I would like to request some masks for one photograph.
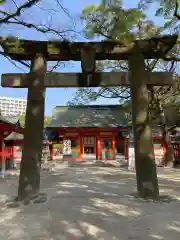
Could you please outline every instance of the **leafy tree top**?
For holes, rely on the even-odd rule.
[[[46,127],[50,122],[52,118],[51,116],[45,116],[44,121],[44,127]],[[21,125],[24,126],[25,126],[25,115],[19,115],[18,117]]]

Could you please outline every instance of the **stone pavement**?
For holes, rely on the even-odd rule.
[[[17,176],[8,176],[0,180],[0,239],[21,240],[65,240],[94,239],[105,240],[136,240],[154,240],[158,239],[173,240],[179,240],[180,232],[180,171],[166,168],[159,169],[159,185],[161,190],[161,194],[167,194],[172,196],[178,200],[169,203],[149,202],[133,198],[129,194],[136,191],[136,187],[135,174],[125,169],[121,169],[117,167],[109,167],[77,165],[68,166],[67,164],[59,164],[53,172],[42,172],[41,191],[47,193],[48,197],[48,201],[43,204],[34,204],[12,209],[6,208],[4,204],[5,199],[16,195],[18,180]]]

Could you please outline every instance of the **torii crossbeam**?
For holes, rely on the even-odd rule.
[[[83,73],[57,73],[54,72],[50,73],[46,73],[44,77],[44,88],[56,88],[91,87],[105,87],[126,86],[130,86],[130,81],[128,72],[118,72],[94,73],[87,81],[87,75]],[[2,74],[1,83],[2,87],[22,88],[26,88],[30,87],[33,82],[37,77],[36,73],[19,74],[13,73],[15,74]],[[147,75],[148,80],[147,85],[154,86],[172,85],[173,81],[172,80],[172,73],[158,72],[148,72]]]

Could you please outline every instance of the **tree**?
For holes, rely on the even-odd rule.
[[[84,32],[87,37],[98,37],[100,36],[106,39],[118,40],[126,42],[136,39],[147,38],[163,33],[165,30],[169,29],[171,25],[166,23],[164,27],[157,26],[144,15],[140,9],[134,9],[124,10],[122,7],[121,1],[102,1],[102,4],[98,5],[88,5],[83,11],[81,17],[85,22],[85,28]],[[179,87],[175,89],[167,87],[154,87],[148,90],[150,90],[152,102],[151,105],[151,109],[159,115],[161,120],[162,130],[167,151],[166,150],[167,156],[163,163],[166,164],[173,161],[173,155],[172,146],[168,134],[168,128],[166,124],[164,109],[165,103],[174,101],[179,94]],[[130,98],[130,93],[128,88],[120,87],[118,88],[100,88],[95,90],[91,88],[87,89],[78,89],[73,98],[70,104],[89,103],[87,102],[95,101],[99,98],[118,98],[121,104]],[[175,78],[179,73],[179,65],[178,60],[179,45],[177,44],[170,53],[168,57],[164,58],[165,61],[159,60],[150,60],[146,61],[146,68],[148,71],[159,70],[163,70],[174,73]],[[97,69],[115,71],[113,70],[128,71],[127,63],[123,61],[112,61],[99,64]],[[179,85],[178,77],[176,78],[177,87]]]
[[[156,15],[158,16],[162,16],[166,18],[166,19],[170,19],[174,21],[175,20],[179,21],[180,19],[180,15],[179,11],[180,7],[179,8],[180,4],[179,0],[140,0],[139,4],[139,8],[146,9],[150,4],[154,3],[158,4],[158,7],[156,11]]]
[[[140,18],[144,19],[143,13],[138,9],[132,9],[124,10],[121,5],[121,1],[116,1],[116,5],[112,7],[107,8],[104,4],[94,5],[87,5],[83,10],[81,15],[81,19],[85,22],[85,26],[84,33],[86,38],[91,38],[98,37],[108,40],[117,40],[122,42],[126,44],[136,39],[136,37],[133,31],[137,26]],[[117,88],[100,88],[96,89],[88,88],[78,89],[73,99],[68,104],[83,104],[88,102],[97,100],[99,97],[108,98],[116,98],[121,99],[122,102],[128,99],[130,95],[129,89],[126,87],[121,87]],[[123,61],[107,61],[103,62],[98,62],[97,67],[97,71],[117,71],[115,70],[127,71],[128,67],[127,62]]]
[[[139,39],[147,37],[151,37],[160,33],[161,32],[161,28],[157,26],[145,16],[141,10],[136,8],[134,9],[123,9],[121,1],[108,1],[109,7],[105,6],[105,0],[101,5],[89,5],[84,8],[81,15],[81,19],[85,22],[85,26],[84,33],[87,38],[91,38],[95,37],[107,40],[116,40],[127,44],[136,39]],[[100,88],[94,89],[90,88],[88,89],[78,89],[73,98],[69,103],[72,104],[82,104],[86,103],[90,101],[96,101],[99,97],[108,98],[118,98],[121,103],[126,100],[130,97],[130,90],[126,87],[120,87],[118,88]],[[97,67],[97,71],[128,71],[128,65],[126,61],[106,61],[102,63],[98,62]],[[151,62],[152,70],[156,65],[153,61],[148,61],[148,69]]]
[[[18,118],[20,122],[20,123],[24,128],[25,124],[25,115],[19,115]],[[46,127],[50,122],[52,118],[51,116],[45,116],[44,121],[44,127]]]

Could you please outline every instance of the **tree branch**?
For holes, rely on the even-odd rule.
[[[11,19],[21,15],[22,10],[27,9],[25,8],[29,8],[36,4],[36,3],[40,1],[41,0],[30,0],[28,1],[19,7],[17,8],[15,12],[10,14],[6,13],[7,16],[3,17],[5,18],[0,19],[0,24],[6,23]]]
[[[9,21],[5,24],[14,24],[23,26],[28,28],[32,28],[39,32],[44,33],[52,33],[63,38],[63,39],[68,40],[62,35],[65,34],[67,32],[76,32],[73,30],[62,30],[64,31],[57,30],[47,26],[40,25],[38,26],[34,24],[25,22],[23,21],[21,21],[15,18],[16,21]]]
[[[114,40],[112,37],[107,35],[100,31],[97,31],[96,33],[106,38],[106,39],[113,40]]]
[[[180,19],[180,15],[178,13],[179,5],[178,0],[176,0],[175,9],[174,13],[174,17],[176,17],[179,21]]]
[[[165,61],[173,61],[180,62],[180,58],[176,57],[177,56],[173,56],[171,57],[167,57],[161,58]]]
[[[14,61],[9,57],[5,54],[5,52],[0,51],[0,55],[4,56],[6,58],[15,66],[21,70],[25,71],[15,63],[18,62],[22,64],[22,65],[28,68],[30,68],[30,64],[27,62],[20,60],[15,61],[17,62]]]

